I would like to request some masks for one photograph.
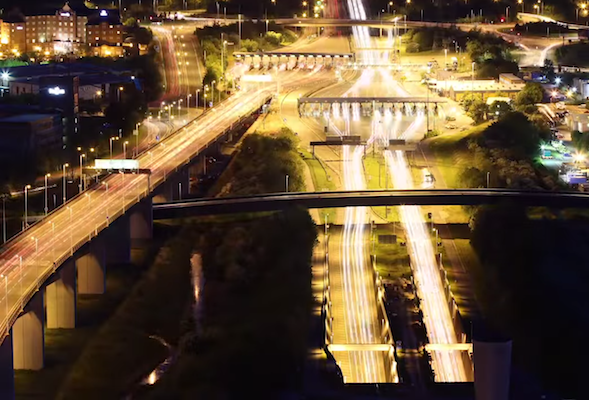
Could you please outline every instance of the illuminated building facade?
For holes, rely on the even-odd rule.
[[[26,25],[26,47],[27,51],[34,51],[49,50],[58,53],[65,53],[75,51],[80,43],[84,43],[86,38],[86,24],[88,20],[87,16],[79,15],[66,3],[62,8],[56,11],[54,15],[34,15],[25,17]]]
[[[89,18],[86,28],[86,42],[89,47],[92,55],[106,57],[111,57],[122,56],[124,52],[123,48],[124,28],[117,10],[101,10],[98,14]]]

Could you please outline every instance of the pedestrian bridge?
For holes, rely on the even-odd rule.
[[[413,190],[375,190],[353,191],[319,192],[280,193],[247,197],[194,199],[157,204],[153,204],[153,219],[183,218],[193,216],[250,212],[261,212],[285,210],[294,207],[313,208],[328,208],[358,206],[443,205],[477,205],[509,202],[523,206],[544,206],[562,208],[582,208],[589,207],[589,194],[580,192],[564,192],[530,191],[502,189],[432,189],[426,190],[417,189]]]

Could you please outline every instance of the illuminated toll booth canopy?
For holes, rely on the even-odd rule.
[[[354,53],[328,53],[306,52],[234,52],[233,54],[237,62],[258,70],[263,67],[269,67],[282,65],[286,65],[288,69],[306,67],[313,68],[317,66],[326,67],[342,67],[350,65],[355,62],[355,57]]]
[[[302,97],[298,99],[298,109],[300,117],[319,117],[327,115],[332,115],[336,116],[341,113],[346,114],[352,108],[359,108],[363,110],[362,114],[371,115],[375,110],[383,111],[387,109],[404,113],[413,113],[420,110],[438,113],[439,111],[438,104],[447,103],[445,99],[421,97],[348,97],[344,98],[340,97]]]

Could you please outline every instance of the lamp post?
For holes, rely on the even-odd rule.
[[[471,83],[471,90],[473,93],[474,95],[474,75],[475,67],[475,63],[473,60],[472,64],[472,68]]]
[[[86,156],[85,152],[84,154],[80,154],[79,158],[80,170],[80,178],[79,189],[79,193],[81,193],[83,189],[83,160]]]
[[[518,4],[520,4],[522,8],[522,13],[526,12],[525,11],[524,4],[523,0],[518,0]]]
[[[2,209],[3,227],[2,225],[3,233],[3,243],[6,243],[7,238],[6,237],[6,225],[5,206],[5,202],[6,196],[2,196]]]
[[[388,5],[388,9],[387,13],[390,14],[391,6],[392,8],[393,2],[391,1],[389,1]]]
[[[28,185],[24,186],[24,197],[25,195],[24,202],[24,210],[25,214],[24,223],[24,230],[26,231],[28,227],[28,190],[31,189],[31,185]]]
[[[134,155],[138,155],[139,153],[139,129],[140,123],[138,123],[136,124],[135,135],[135,144]]]
[[[445,61],[444,66],[446,67],[448,65],[447,60],[448,49],[446,47],[444,50],[445,57]]]
[[[509,10],[510,6],[506,6],[506,22],[509,21]]]
[[[65,204],[67,200],[66,180],[66,168],[69,167],[69,163],[65,163],[62,167],[63,167],[63,172],[62,176],[63,180],[63,204]]]
[[[128,141],[124,141],[123,144],[123,158],[126,159],[126,150],[128,143]]]
[[[44,194],[45,194],[44,203],[44,210],[46,216],[48,213],[48,177],[52,176],[51,175],[50,173],[46,173],[44,177],[45,181]]]
[[[285,177],[285,182],[286,192],[289,192],[289,176],[287,173]]]

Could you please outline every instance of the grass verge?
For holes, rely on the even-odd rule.
[[[369,151],[363,160],[363,165],[367,189],[371,190],[390,189],[394,188],[392,178],[388,172],[388,168],[385,160],[381,153],[375,154]],[[400,221],[397,207],[376,206],[371,208],[374,214],[384,221],[391,222]]]
[[[336,185],[333,180],[328,170],[321,160],[314,156],[309,152],[299,147],[298,151],[302,154],[303,159],[309,170],[313,183],[315,191],[333,191],[337,189]],[[318,209],[321,222],[325,220],[326,216],[334,218],[337,212],[337,209],[333,208]]]

